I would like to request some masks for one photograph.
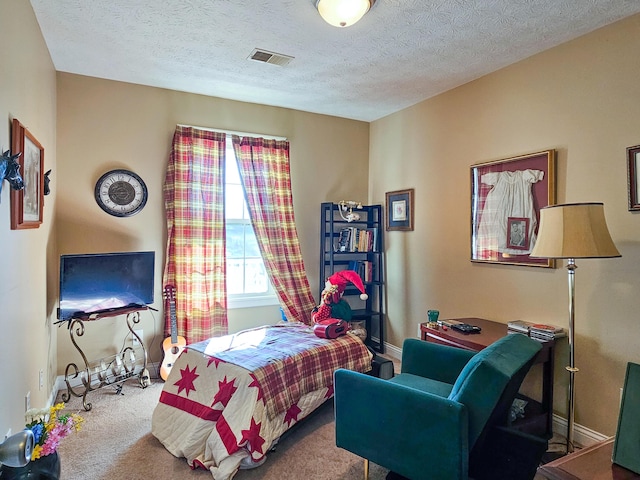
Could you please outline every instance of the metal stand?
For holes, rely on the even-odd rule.
[[[569,349],[569,366],[565,367],[569,374],[568,406],[567,443],[567,454],[574,452],[574,409],[575,393],[574,374],[580,370],[575,367],[574,335],[575,303],[575,271],[577,267],[573,258],[569,258],[567,265],[569,293],[569,335],[568,339]]]
[[[87,402],[86,396],[90,392],[108,385],[116,385],[117,393],[121,393],[123,382],[137,375],[141,387],[145,388],[150,384],[147,366],[147,352],[142,340],[135,332],[133,327],[140,322],[140,312],[145,309],[125,309],[121,312],[116,311],[100,316],[85,318],[76,318],[72,320],[69,329],[71,341],[82,357],[84,364],[84,369],[80,369],[75,363],[69,363],[65,370],[65,382],[68,390],[62,394],[62,401],[67,402],[72,395],[78,398],[82,398],[84,410],[88,411],[92,409],[92,404]],[[107,317],[126,314],[127,329],[138,340],[142,353],[141,363],[136,354],[136,349],[130,346],[125,347],[117,354],[97,360],[92,363],[89,362],[85,354],[76,341],[76,337],[82,337],[85,332],[85,321],[92,321]],[[80,377],[81,385],[72,386],[71,381]]]

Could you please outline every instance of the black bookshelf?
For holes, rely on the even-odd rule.
[[[360,220],[349,222],[342,218],[339,204],[326,202],[321,204],[320,264],[319,298],[323,289],[327,278],[337,271],[348,269],[357,270],[361,277],[369,299],[365,300],[359,299],[360,291],[352,285],[346,288],[343,297],[352,306],[353,316],[352,321],[365,321],[367,333],[366,343],[374,350],[384,354],[384,298],[383,294],[384,280],[383,261],[384,243],[382,209],[380,205],[362,206],[362,209],[352,210],[360,216]]]

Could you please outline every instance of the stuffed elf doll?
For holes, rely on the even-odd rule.
[[[312,318],[315,323],[331,318],[335,319],[339,319],[349,322],[352,317],[352,313],[350,305],[342,297],[348,282],[352,282],[361,293],[360,298],[365,301],[368,298],[361,278],[354,270],[344,270],[335,273],[328,278],[321,296],[320,304],[313,309]]]

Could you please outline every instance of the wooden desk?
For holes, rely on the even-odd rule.
[[[549,480],[635,480],[640,479],[640,475],[617,465],[613,464],[611,460],[614,442],[614,437],[604,441],[562,457],[538,468],[538,473]]]
[[[552,437],[554,355],[555,347],[555,341],[541,342],[542,348],[535,359],[535,363],[541,363],[543,371],[541,400],[537,401],[529,398],[525,398],[528,402],[525,412],[525,418],[517,420],[512,426],[517,429],[531,434]],[[420,327],[422,340],[462,348],[473,351],[479,351],[508,334],[507,325],[501,323],[479,318],[459,318],[455,320],[477,326],[482,329],[480,334],[464,334],[450,328],[446,330],[442,327],[435,329],[429,327],[427,323],[422,323]]]

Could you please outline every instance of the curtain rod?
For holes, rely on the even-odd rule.
[[[212,131],[223,133],[231,135],[243,136],[256,137],[256,136],[268,139],[280,140],[281,141],[286,141],[287,139],[286,137],[255,133],[242,132],[222,129],[206,127],[196,126],[192,125],[178,124],[178,126],[183,127],[189,127],[196,128],[201,130]]]

